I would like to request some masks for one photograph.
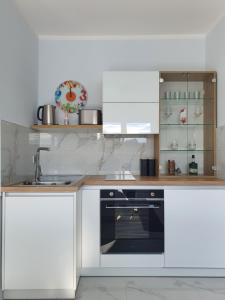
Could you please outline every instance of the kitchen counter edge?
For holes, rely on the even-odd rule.
[[[135,176],[136,180],[104,180],[105,176],[83,176],[85,177],[75,183],[68,186],[20,186],[15,184],[1,187],[1,192],[30,193],[55,193],[77,192],[83,185],[90,186],[126,186],[146,186],[150,185],[159,186],[225,186],[225,179],[221,179],[212,177],[199,177],[201,176],[195,178],[191,177],[173,177],[169,176],[161,177],[151,177]]]

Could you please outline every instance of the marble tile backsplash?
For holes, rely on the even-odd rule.
[[[1,180],[2,184],[11,184],[34,176],[34,167],[32,158],[35,153],[38,146],[47,146],[51,148],[51,152],[41,152],[41,162],[43,174],[63,175],[66,174],[110,174],[117,171],[125,170],[129,170],[135,174],[139,174],[139,162],[140,158],[154,158],[154,140],[153,136],[129,136],[104,136],[96,130],[83,129],[78,132],[73,132],[67,133],[63,132],[51,133],[36,133],[30,129],[22,126],[4,121],[1,121]],[[225,179],[225,126],[217,127],[217,177]]]
[[[135,174],[139,174],[139,158],[154,158],[154,138],[150,136],[141,137],[137,136],[130,137],[126,136],[121,137],[111,136],[104,137],[102,134],[92,130],[85,129],[78,132],[68,133],[40,133],[40,142],[41,146],[46,146],[51,148],[51,152],[41,152],[41,162],[43,174],[110,174],[117,171],[126,170],[130,170]]]
[[[225,126],[222,126],[217,128],[217,138],[216,136],[217,142],[217,151],[216,156],[217,160],[216,164],[217,168],[217,177],[223,179],[225,179]]]
[[[35,133],[28,128],[12,123],[4,121],[1,121],[1,184],[10,184],[15,183],[28,178],[34,175],[34,167],[32,158],[40,142],[39,138],[39,134]]]

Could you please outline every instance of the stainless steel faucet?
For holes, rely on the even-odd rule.
[[[40,181],[40,177],[42,174],[40,162],[40,151],[50,151],[50,148],[46,147],[39,147],[36,152],[35,157],[34,155],[35,171],[35,183],[39,182]]]

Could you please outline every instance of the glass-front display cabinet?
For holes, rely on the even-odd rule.
[[[216,114],[216,72],[161,72],[160,77],[160,124],[159,147],[159,175],[189,175],[190,169],[190,164],[194,159],[198,166],[196,175],[213,176],[215,172]]]

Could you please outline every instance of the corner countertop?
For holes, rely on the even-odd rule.
[[[146,186],[150,185],[159,186],[225,186],[225,180],[213,177],[207,176],[201,176],[195,177],[185,176],[187,177],[181,176],[177,177],[173,176],[153,177],[135,176],[136,180],[105,180],[105,176],[85,176],[77,182],[70,185],[64,186],[35,186],[11,185],[1,187],[1,192],[22,193],[70,193],[77,192],[83,185],[90,186],[119,186],[117,185],[126,186]]]

